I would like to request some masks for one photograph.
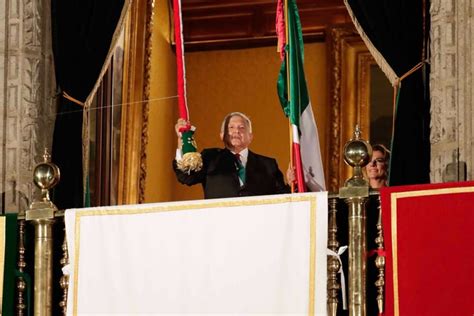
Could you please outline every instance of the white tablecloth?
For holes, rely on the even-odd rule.
[[[141,314],[246,315],[278,314],[283,315],[326,315],[327,192],[222,199],[78,209],[67,210],[65,215],[70,264],[67,268],[70,274],[68,304],[68,315],[137,315]]]

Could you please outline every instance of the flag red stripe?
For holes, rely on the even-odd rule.
[[[277,38],[278,38],[277,50],[280,54],[280,58],[282,62],[285,57],[285,56],[286,34],[284,13],[284,9],[283,0],[278,0],[277,4],[276,15],[276,24],[275,22]]]
[[[182,34],[181,9],[181,0],[173,0],[174,8],[174,29],[176,49],[177,76],[178,108],[179,106],[179,117],[188,120],[188,111],[187,106],[185,85],[184,64],[184,54]]]
[[[304,176],[302,164],[300,148],[300,144],[294,142],[293,145],[293,166],[295,166],[296,170],[296,175],[298,192],[301,193],[306,191],[305,188]]]

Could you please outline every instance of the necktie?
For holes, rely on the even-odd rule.
[[[246,175],[245,172],[245,167],[244,167],[240,158],[240,154],[236,153],[235,155],[237,163],[237,169],[239,177],[242,182],[242,184],[245,184]]]

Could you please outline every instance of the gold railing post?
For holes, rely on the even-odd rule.
[[[43,156],[44,161],[36,166],[34,172],[34,182],[42,191],[42,199],[39,201],[34,201],[26,212],[26,220],[34,224],[35,232],[34,271],[34,301],[33,305],[34,311],[34,315],[52,315],[52,269],[53,243],[52,228],[54,221],[54,216],[57,209],[55,205],[50,201],[48,190],[55,186],[58,182],[60,176],[58,167],[50,162],[50,156],[46,149]]]
[[[60,300],[59,305],[61,309],[62,315],[66,315],[67,309],[67,300],[69,281],[69,277],[67,274],[63,274],[60,279],[60,288],[63,290],[61,302]],[[68,250],[66,234],[65,231],[65,226],[64,228],[64,239],[62,245],[62,250],[63,252],[62,257],[60,260],[60,264],[62,268],[69,264]]]
[[[349,268],[349,315],[362,316],[366,315],[366,265],[367,267],[366,252],[367,245],[366,238],[366,215],[365,208],[366,198],[360,196],[344,199],[349,206]]]
[[[385,275],[385,255],[383,254],[384,250],[384,246],[383,227],[382,222],[381,199],[379,194],[378,199],[378,211],[377,234],[376,242],[377,246],[377,256],[375,261],[376,267],[378,270],[378,275],[377,279],[375,283],[377,290],[377,303],[379,314],[380,315],[384,314],[384,297]]]
[[[360,131],[357,125],[353,139],[346,143],[344,150],[344,158],[345,162],[354,168],[352,177],[345,182],[344,187],[340,188],[339,194],[340,198],[345,200],[349,208],[349,216],[348,220],[349,228],[349,305],[349,316],[366,316],[366,269],[367,265],[366,252],[367,247],[366,234],[366,211],[365,207],[369,194],[369,189],[368,182],[363,178],[362,169],[368,162],[372,152],[371,147],[368,143],[360,138]]]
[[[327,281],[327,311],[329,316],[336,316],[337,312],[338,302],[338,292],[341,288],[339,284],[337,279],[337,275],[341,266],[338,257],[331,255],[327,255],[327,274],[328,272]],[[339,243],[337,239],[337,229],[338,231],[336,216],[337,211],[336,207],[337,203],[337,197],[335,198],[329,198],[329,214],[328,237],[328,249],[332,251],[333,253],[337,253],[339,247]]]
[[[26,307],[25,298],[26,282],[23,276],[24,270],[26,266],[25,255],[25,247],[24,243],[25,229],[25,220],[21,218],[18,222],[18,260],[17,264],[19,273],[17,280],[17,303],[16,307],[17,315],[21,316],[25,315],[25,311]]]

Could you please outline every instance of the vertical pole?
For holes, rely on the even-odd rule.
[[[349,216],[348,220],[349,228],[349,316],[366,316],[366,277],[367,261],[366,254],[367,250],[366,231],[366,210],[365,206],[369,195],[369,186],[362,173],[362,169],[368,162],[372,154],[372,148],[366,141],[360,138],[360,128],[356,126],[353,139],[346,143],[344,149],[344,159],[347,164],[353,167],[353,176],[344,182],[344,187],[340,187],[339,194],[340,198],[344,199],[349,208]]]
[[[349,207],[349,277],[349,315],[360,316],[366,315],[366,268],[367,264],[366,255],[367,244],[366,239],[366,212],[365,205],[368,198],[362,197],[346,198],[345,200]]]
[[[52,226],[54,221],[53,219],[38,219],[32,221],[35,228],[35,247],[34,270],[34,315],[52,315],[52,268],[53,246]]]
[[[53,236],[52,229],[57,208],[50,200],[48,190],[55,186],[59,182],[60,176],[59,168],[54,164],[50,162],[51,158],[46,148],[43,156],[44,161],[36,166],[34,172],[34,183],[42,190],[42,199],[38,201],[34,201],[26,212],[26,220],[34,224],[35,232],[34,271],[34,315],[43,316],[47,316],[52,315],[52,283]]]

